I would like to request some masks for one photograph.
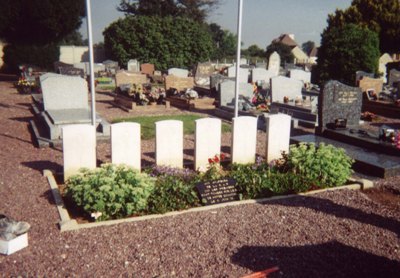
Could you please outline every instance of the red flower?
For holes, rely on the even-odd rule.
[[[219,163],[219,159],[217,155],[215,155],[214,160],[215,163]]]
[[[212,164],[213,162],[213,161],[210,157],[208,160],[209,164]]]
[[[225,158],[225,156],[222,152],[220,155],[220,160],[224,160]]]

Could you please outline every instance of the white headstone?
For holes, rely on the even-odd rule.
[[[127,70],[131,72],[140,72],[140,64],[136,59],[132,59],[128,61],[127,66]]]
[[[249,69],[245,68],[239,68],[239,82],[242,83],[248,83],[249,73]],[[234,66],[232,66],[228,68],[228,77],[236,77],[236,67]]]
[[[383,74],[382,77],[384,83],[387,83],[387,70],[386,65],[389,63],[393,62],[393,60],[391,56],[387,53],[384,53],[379,59],[379,72]]]
[[[240,65],[247,65],[248,63],[246,58],[241,58],[240,61]]]
[[[254,83],[261,81],[265,83],[269,83],[271,78],[277,76],[271,71],[267,70],[264,68],[254,68],[252,71],[252,77],[251,82]]]
[[[111,124],[111,138],[112,164],[124,164],[129,166],[137,170],[141,171],[141,153],[140,124],[136,123],[128,122],[123,122],[119,123]]]
[[[88,109],[88,86],[86,80],[77,76],[73,76],[59,75],[57,76],[49,76],[43,80],[41,84],[42,88],[43,99],[44,105],[44,110],[54,110],[77,109]]]
[[[235,96],[235,81],[229,80],[225,80],[219,84],[219,90],[220,106],[234,106]],[[253,86],[249,83],[240,83],[239,86],[239,96],[241,96],[251,100],[253,96]]]
[[[275,51],[270,55],[268,65],[268,70],[272,72],[275,76],[278,76],[279,74],[280,66],[280,62],[281,62],[279,54]]]
[[[67,125],[62,128],[63,155],[64,169],[64,180],[66,180],[73,175],[78,174],[80,168],[96,169],[96,134],[95,127],[91,125],[83,125],[77,124],[75,125]]]
[[[163,121],[155,122],[156,128],[156,164],[159,165],[181,168],[183,167],[183,122],[175,120],[167,120]]]
[[[291,100],[294,100],[299,97],[302,97],[302,93],[303,83],[300,81],[292,79],[287,77],[282,76],[279,76],[271,78],[271,101],[276,102],[283,102],[284,97],[288,97],[290,101]]]
[[[291,116],[284,114],[276,114],[272,115],[265,116],[266,122],[266,133],[267,137],[266,146],[266,158],[267,162],[271,162],[273,160],[281,158],[282,151],[289,152],[290,137],[291,121]]]
[[[195,121],[195,169],[198,170],[199,168],[205,170],[208,164],[208,159],[220,154],[221,146],[221,120],[214,118],[205,118],[203,119],[199,119]]]
[[[257,117],[243,116],[241,117],[233,118],[232,151],[232,163],[247,164],[255,162],[256,147],[257,139]]]
[[[311,72],[308,72],[303,70],[295,69],[291,69],[289,72],[291,80],[292,79],[293,79],[301,81],[305,84],[307,83],[311,83]]]
[[[51,72],[47,72],[47,73],[41,75],[39,78],[40,83],[41,83],[46,79],[49,77],[58,77],[61,75],[56,73]]]
[[[173,75],[179,77],[188,77],[189,71],[185,69],[175,68],[171,68],[169,69],[168,70],[168,75]]]

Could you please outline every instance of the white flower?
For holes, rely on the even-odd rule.
[[[91,212],[91,217],[93,217],[95,219],[99,218],[102,214],[101,212],[93,212],[92,214]]]

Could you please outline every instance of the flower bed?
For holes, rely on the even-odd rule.
[[[341,149],[337,149],[330,145],[326,146],[322,144],[317,148],[312,144],[301,144],[297,146],[291,146],[290,154],[283,154],[281,159],[268,163],[259,158],[254,165],[240,165],[234,164],[227,167],[222,167],[218,156],[210,159],[208,169],[204,172],[198,172],[188,169],[175,169],[167,167],[152,167],[141,173],[122,165],[118,166],[107,164],[93,171],[83,170],[81,174],[70,178],[65,185],[64,198],[73,203],[84,211],[87,217],[97,221],[143,215],[163,213],[202,206],[201,199],[196,189],[196,185],[203,182],[229,178],[236,180],[236,188],[241,200],[246,199],[254,199],[303,192],[316,189],[339,186],[344,184],[350,176],[352,160]]]

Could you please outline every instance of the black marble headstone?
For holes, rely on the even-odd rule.
[[[199,193],[201,200],[204,205],[210,205],[239,200],[239,195],[236,186],[236,180],[229,178],[225,178],[227,179],[222,179],[198,183],[196,187]]]
[[[322,133],[327,128],[335,128],[335,121],[342,119],[346,120],[347,126],[354,127],[358,127],[360,119],[362,103],[362,93],[360,88],[348,86],[337,81],[328,81],[325,85],[319,97],[318,114],[318,132]]]

